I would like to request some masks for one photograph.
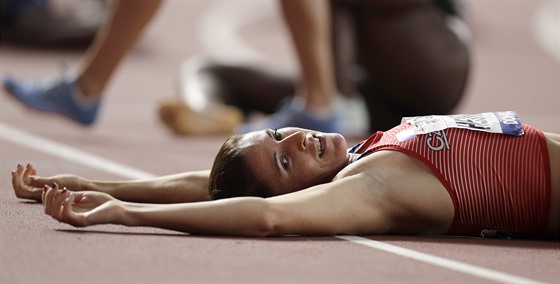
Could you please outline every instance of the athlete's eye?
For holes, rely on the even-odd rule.
[[[284,170],[288,170],[290,165],[289,162],[289,161],[286,155],[282,155],[281,158],[281,164],[284,169]]]
[[[274,138],[278,141],[281,141],[283,137],[281,133],[278,132],[278,129],[275,129],[273,134]]]

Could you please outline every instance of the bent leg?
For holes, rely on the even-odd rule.
[[[211,77],[217,86],[216,91],[205,93],[213,100],[224,104],[237,106],[246,114],[257,111],[269,114],[274,112],[285,98],[293,96],[295,89],[295,73],[264,66],[238,66],[219,64],[210,64],[200,69],[200,75]]]
[[[392,7],[380,7],[384,4],[365,4],[354,10],[357,34],[357,62],[363,69],[363,80],[358,83],[359,90],[365,98],[370,114],[370,122],[372,130],[383,130],[399,123],[402,116],[430,114],[444,114],[449,112],[456,106],[463,94],[469,69],[469,57],[467,47],[447,25],[445,14],[428,1],[410,1],[408,5],[403,4]]]
[[[244,116],[256,111],[268,114],[274,112],[284,99],[292,96],[295,89],[295,76],[288,70],[263,66],[240,66],[221,64],[207,59],[194,57],[185,62],[181,68],[181,99],[171,99],[160,103],[159,112],[160,118],[165,125],[175,133],[181,135],[202,135],[231,134],[237,131],[243,122]]]
[[[217,87],[211,88],[204,96],[227,105],[232,105],[241,109],[246,115],[256,111],[271,115],[261,121],[250,121],[240,126],[236,131],[242,133],[268,128],[279,128],[289,126],[293,126],[305,128],[310,128],[326,132],[339,132],[338,126],[338,116],[332,115],[329,110],[328,115],[321,116],[309,109],[309,102],[296,94],[296,77],[294,72],[266,66],[232,66],[215,64],[209,66],[200,73],[206,76],[205,81],[216,82]],[[195,95],[190,93],[185,96]]]

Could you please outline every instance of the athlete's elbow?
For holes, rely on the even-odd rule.
[[[278,213],[272,205],[268,202],[264,202],[261,212],[259,216],[258,220],[253,227],[250,233],[252,237],[266,237],[277,236],[282,235],[279,224],[280,218]]]
[[[263,198],[246,198],[239,201],[245,203],[240,208],[247,208],[246,212],[242,213],[245,217],[233,220],[228,223],[234,226],[226,230],[231,235],[249,237],[266,237],[274,235],[275,217],[272,209],[269,203]]]
[[[265,202],[265,204],[259,228],[257,234],[262,237],[268,237],[292,235],[300,235],[302,231],[299,225],[298,218],[294,218],[293,212],[281,204],[270,202]]]

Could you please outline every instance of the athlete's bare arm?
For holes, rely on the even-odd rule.
[[[442,233],[446,231],[453,216],[453,209],[446,191],[437,187],[430,191],[433,186],[431,173],[405,155],[397,152],[382,151],[356,162],[344,170],[334,181],[299,191],[270,198],[242,197],[205,202],[174,204],[146,204],[122,202],[106,194],[95,192],[73,192],[62,190],[57,186],[44,188],[43,203],[46,213],[58,220],[77,226],[86,226],[98,224],[118,224],[130,226],[148,226],[199,234],[252,236],[366,234],[407,233],[411,234],[434,233]],[[392,168],[396,171],[380,171],[381,168]],[[363,171],[362,167],[374,169],[371,171]]]
[[[56,182],[60,188],[66,188],[72,191],[94,191],[107,193],[120,200],[134,202],[157,203],[172,203],[205,201],[210,199],[207,191],[209,175],[210,171],[196,171],[158,177],[150,179],[127,181],[99,181],[89,180],[79,176],[73,175],[58,175],[50,177],[46,177],[36,176],[37,172],[33,165],[28,164],[27,166],[18,165],[17,169],[12,172],[12,185],[15,193],[18,198],[29,199],[40,201],[44,185],[51,185]]]
[[[197,234],[253,236],[288,235],[294,234],[309,235],[354,234],[378,234],[388,232],[392,225],[389,217],[384,215],[379,206],[382,202],[376,201],[370,193],[362,188],[362,176],[357,175],[300,191],[271,198],[245,197],[231,198],[215,201],[174,204],[145,204],[120,201],[104,193],[87,191],[81,192],[73,192],[62,190],[57,186],[43,188],[43,203],[46,213],[58,220],[76,226],[86,226],[98,224],[118,224],[130,226],[145,226],[162,228]]]

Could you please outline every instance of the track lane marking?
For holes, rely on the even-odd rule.
[[[138,179],[150,178],[156,175],[137,169],[109,160],[63,144],[58,142],[35,135],[19,130],[0,121],[0,135],[1,139],[13,142],[18,145],[23,146],[41,152],[49,154],[56,157],[105,172],[121,176],[125,178]]]
[[[156,175],[137,169],[97,156],[61,143],[19,130],[0,121],[0,139],[13,142],[18,145],[22,146],[66,160],[125,178],[136,179],[142,179],[154,177]],[[412,250],[357,236],[337,236],[337,238],[404,257],[466,274],[488,280],[506,283],[544,283],[538,281],[513,275],[436,256]]]
[[[397,246],[366,238],[355,236],[336,236],[338,238],[358,244],[373,248],[401,256],[455,271],[493,281],[505,283],[544,283],[538,281],[505,273],[469,264],[432,255]]]

